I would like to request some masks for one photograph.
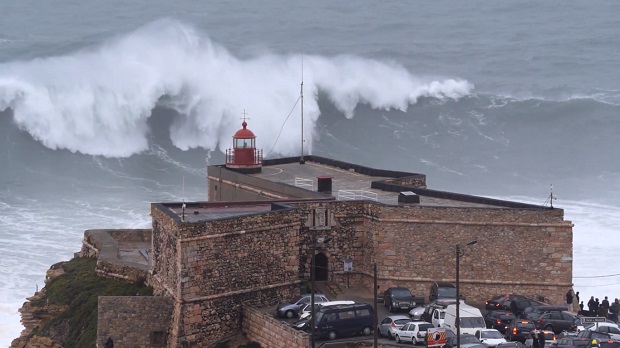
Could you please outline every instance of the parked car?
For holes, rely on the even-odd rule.
[[[576,336],[576,337],[581,338],[592,340],[593,339],[606,340],[610,340],[611,336],[610,335],[606,333],[600,332],[594,330],[586,329],[586,330],[579,332]]]
[[[490,311],[485,314],[484,318],[487,328],[497,329],[500,333],[505,334],[506,332],[506,328],[512,320],[516,319],[515,314],[509,311]]]
[[[396,342],[400,343],[403,342],[412,342],[413,345],[426,342],[426,335],[428,328],[435,328],[431,323],[419,321],[409,322],[399,329],[395,330],[394,334]]]
[[[486,327],[482,313],[478,308],[465,304],[461,304],[459,307],[459,324],[460,332],[469,334],[473,336],[478,329],[485,329]],[[456,332],[457,324],[456,309],[456,304],[451,304],[446,307],[446,312],[444,322],[444,327],[453,331]]]
[[[545,347],[555,345],[556,340],[556,336],[554,332],[546,330],[541,330],[544,335],[545,339]],[[525,343],[524,344],[526,348],[532,348],[533,346],[533,339],[530,334],[530,337],[526,339]]]
[[[485,308],[488,310],[510,310],[510,305],[511,301],[515,300],[519,300],[526,299],[526,297],[521,295],[509,294],[505,294],[503,295],[498,295],[493,297],[485,302]]]
[[[559,348],[582,348],[589,344],[591,341],[590,339],[575,337],[577,336],[568,336],[559,339],[558,338],[556,347]]]
[[[510,302],[510,310],[514,312],[517,317],[524,318],[524,314],[527,310],[527,308],[534,308],[542,306],[549,306],[546,303],[525,297],[515,299],[511,304]],[[567,310],[566,306],[564,310]]]
[[[496,348],[525,348],[525,346],[523,344],[523,343],[516,341],[512,342],[512,341],[510,342],[502,343],[496,346]]]
[[[586,347],[587,348],[620,348],[620,341],[610,340],[604,341],[606,340],[598,340],[594,339],[596,340],[591,340]]]
[[[506,338],[510,341],[517,341],[523,343],[530,336],[531,331],[535,330],[535,325],[533,321],[524,319],[513,319],[510,323],[506,329]]]
[[[278,304],[276,312],[279,317],[285,317],[290,319],[298,315],[300,307],[305,304],[311,303],[311,294],[305,294],[296,297],[292,299],[286,303]],[[321,294],[315,294],[314,299],[315,303],[324,302],[328,302],[329,300],[327,297]]]
[[[594,327],[596,326],[594,325],[588,329],[593,330],[594,330],[598,332],[605,333],[609,335],[611,339],[618,341],[620,341],[620,330],[617,325],[603,325],[608,323],[599,323],[598,328]]]
[[[482,329],[475,332],[475,337],[487,347],[495,347],[502,343],[506,343],[505,339],[499,331],[495,329]]]
[[[372,329],[374,325],[374,312],[373,308],[370,304],[362,303],[345,305],[338,305],[323,307],[316,313],[316,321],[315,334],[317,338],[326,337],[331,340],[341,337],[351,336],[357,334],[369,335],[373,332]]]
[[[409,311],[416,306],[415,297],[408,288],[404,287],[391,287],[386,289],[383,296],[384,302],[384,306],[387,307],[390,312],[393,312],[399,310],[405,310]]]
[[[384,336],[390,339],[394,339],[394,332],[398,329],[402,328],[405,324],[411,321],[410,318],[404,315],[395,315],[393,316],[389,316],[383,319],[379,324],[378,328],[378,332],[379,336]]]
[[[567,307],[563,306],[555,306],[541,305],[539,306],[532,306],[528,307],[521,313],[520,317],[526,319],[537,320],[540,315],[544,313],[555,312],[562,312],[567,311]]]
[[[479,347],[486,348],[474,335],[468,334],[462,334],[460,337],[460,348],[475,348]],[[444,348],[457,348],[456,336],[451,330],[446,330],[446,343]]]
[[[429,302],[434,301],[440,299],[456,299],[456,287],[453,283],[449,282],[441,282],[434,281],[431,285],[429,296]]]
[[[324,306],[331,306],[341,304],[353,304],[356,302],[349,300],[342,300],[338,301],[334,301],[322,302],[315,303],[315,314],[319,309]],[[301,306],[300,309],[299,314],[299,318],[302,319],[310,317],[311,313],[311,307],[310,303]]]
[[[563,331],[576,331],[577,325],[576,327],[575,321],[576,317],[571,314],[562,312],[549,312],[547,313],[543,313],[537,318],[534,321],[537,329],[542,330],[552,331],[557,334],[561,333]]]
[[[412,320],[421,320],[422,315],[428,306],[421,306],[416,303],[416,307],[415,307],[409,311],[409,315]]]
[[[444,326],[446,311],[445,309],[435,309],[432,315],[431,322],[433,326],[439,328]]]
[[[423,321],[430,322],[432,323],[433,314],[435,310],[442,309],[446,309],[448,305],[457,303],[455,299],[444,299],[442,300],[438,300],[430,302],[425,308],[424,312],[421,314],[420,319]],[[465,303],[462,300],[461,303]]]

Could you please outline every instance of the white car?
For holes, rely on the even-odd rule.
[[[437,309],[433,311],[433,312],[431,321],[434,326],[438,328],[444,327],[443,326],[445,318],[446,310],[442,309]]]
[[[615,340],[620,340],[620,329],[618,325],[618,324],[613,323],[609,322],[600,322],[586,327],[588,329],[593,330],[604,333],[609,334],[612,339]],[[598,323],[598,329],[596,326]]]
[[[337,305],[348,304],[355,304],[355,302],[353,301],[347,300],[343,300],[341,301],[332,301],[315,303],[315,312],[319,312],[318,311],[321,307]],[[310,304],[305,304],[307,305],[303,305],[300,309],[299,317],[300,319],[304,319],[310,317],[311,313],[311,308]]]
[[[393,315],[385,318],[379,323],[378,328],[378,332],[379,336],[383,336],[387,337],[391,340],[393,340],[395,336],[394,335],[395,331],[401,328],[406,324],[412,320],[404,315]]]
[[[405,342],[412,342],[413,346],[419,343],[424,343],[426,340],[426,334],[428,329],[435,327],[430,323],[421,321],[407,322],[402,328],[395,330],[394,334],[395,338],[398,343]]]
[[[495,329],[482,329],[477,331],[476,331],[475,335],[485,346],[490,347],[495,347],[499,344],[506,343],[505,339],[499,331]]]

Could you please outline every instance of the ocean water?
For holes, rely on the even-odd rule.
[[[299,155],[301,119],[298,100],[303,65],[305,149],[311,153],[369,166],[425,173],[432,188],[547,205],[551,189],[574,227],[574,283],[582,298],[620,297],[620,276],[615,267],[620,248],[620,164],[617,145],[620,132],[620,17],[620,3],[608,1],[567,3],[562,1],[460,2],[290,2],[271,0],[258,3],[132,1],[31,3],[12,1],[0,3],[0,202],[0,346],[5,347],[21,332],[17,308],[42,285],[46,270],[56,262],[67,260],[79,249],[84,230],[94,228],[134,228],[150,226],[149,202],[206,199],[206,163],[220,163],[245,110],[259,146],[269,158]],[[506,253],[527,254],[527,248]]]

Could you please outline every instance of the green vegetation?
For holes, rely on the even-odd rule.
[[[46,296],[31,303],[33,307],[42,307],[47,304],[54,305],[68,306],[67,310],[48,322],[44,327],[34,330],[33,335],[46,336],[64,342],[63,346],[70,347],[96,347],[97,321],[97,305],[99,296],[152,296],[152,288],[146,287],[143,283],[139,284],[119,280],[109,279],[97,276],[95,272],[97,259],[93,258],[75,258],[70,261],[57,264],[51,268],[62,268],[65,273],[53,279],[45,286]]]

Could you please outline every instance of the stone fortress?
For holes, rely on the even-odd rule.
[[[315,156],[263,160],[261,150],[256,149],[255,138],[244,119],[242,127],[233,138],[233,148],[226,152],[226,164],[208,166],[208,202],[156,203],[151,204],[152,230],[86,230],[81,256],[97,256],[100,275],[137,281],[144,280],[154,288],[154,297],[99,297],[97,344],[101,347],[108,337],[113,337],[116,347],[204,347],[243,331],[248,338],[268,347],[309,347],[308,335],[287,327],[257,308],[271,306],[300,294],[314,267],[316,281],[326,281],[336,286],[372,289],[375,263],[380,290],[395,285],[407,286],[417,295],[427,295],[432,281],[455,281],[456,247],[476,239],[477,244],[466,250],[460,261],[460,289],[468,300],[482,301],[496,294],[513,293],[545,298],[552,303],[562,303],[567,289],[572,287],[572,223],[565,220],[561,209],[428,189],[425,175],[371,168]],[[331,237],[330,243],[318,243],[321,237]],[[345,263],[353,268],[345,271]]]

